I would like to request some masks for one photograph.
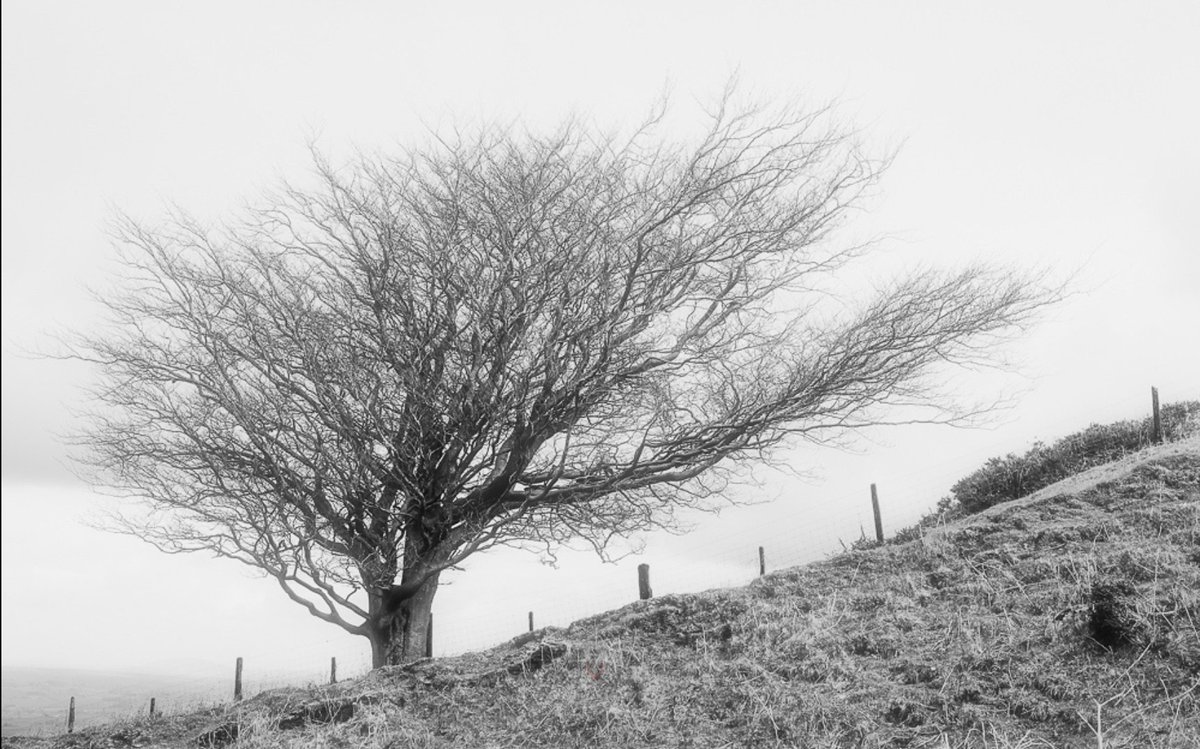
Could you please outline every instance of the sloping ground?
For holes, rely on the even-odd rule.
[[[221,746],[238,737],[237,746],[390,747],[901,747],[1200,747],[1200,439],[1138,453],[904,543],[847,553],[831,560],[771,574],[742,589],[652,599],[578,622],[565,630],[544,630],[489,652],[378,671],[359,681],[316,690],[282,690],[262,695],[235,708],[107,727],[53,740],[6,740],[3,746]]]

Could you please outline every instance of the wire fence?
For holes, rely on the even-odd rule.
[[[886,537],[913,524],[932,509],[952,484],[989,457],[1027,448],[1031,439],[1015,445],[1012,436],[998,436],[992,440],[976,440],[968,450],[948,450],[888,471],[887,483],[868,476],[854,477],[854,488],[828,494],[814,486],[787,487],[786,492],[802,491],[819,501],[823,511],[814,515],[809,502],[773,503],[734,508],[739,517],[726,523],[723,516],[686,535],[654,538],[643,553],[608,564],[599,564],[594,555],[564,554],[557,569],[512,562],[519,575],[539,578],[528,588],[539,590],[535,600],[525,600],[492,581],[493,590],[457,589],[488,570],[485,558],[438,593],[433,628],[435,658],[498,645],[533,628],[564,627],[579,619],[625,605],[639,598],[638,566],[649,566],[654,594],[685,593],[746,584],[761,574],[836,555],[861,537],[874,538],[879,522]],[[247,696],[269,689],[330,683],[334,662],[338,681],[359,677],[370,670],[369,650],[362,639],[336,634],[317,647],[309,645],[301,652],[286,644],[230,656],[226,675],[164,677],[97,673],[90,677],[64,673],[59,678],[4,676],[3,735],[32,735],[61,732],[67,728],[70,697],[75,697],[74,727],[150,713],[167,713],[231,701],[234,696],[235,658],[242,663],[238,689]],[[1141,418],[1150,414],[1150,390],[1143,394],[1128,394],[1105,405],[1118,418]],[[1179,393],[1173,402],[1198,395],[1194,383],[1177,382],[1160,389],[1165,393]]]

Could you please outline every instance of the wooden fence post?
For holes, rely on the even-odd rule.
[[[876,484],[872,483],[870,486],[876,538],[879,543],[883,543],[884,537],[880,508],[877,491]]]
[[[75,708],[75,697],[71,695],[69,706],[67,728],[67,733],[73,733],[76,713]]]
[[[236,660],[235,674],[234,697],[235,702],[242,700],[243,694],[242,676],[243,672],[243,658],[239,656]]]
[[[433,615],[430,611],[427,624],[427,631],[425,651],[425,657],[429,658],[433,658]]]
[[[765,575],[766,566],[765,563],[765,551],[763,546],[758,546],[759,570],[759,575],[761,576]]]
[[[528,624],[529,632],[534,632],[534,614],[531,610],[528,613]]]
[[[1156,387],[1152,386],[1152,409],[1153,417],[1152,444],[1161,444],[1163,440],[1161,420],[1158,391]]]
[[[156,713],[156,701],[154,697],[151,697],[149,704],[149,717],[153,718]]]
[[[639,596],[640,600],[646,600],[652,598],[652,590],[650,585],[649,570],[649,566],[646,562],[638,565],[638,574]]]
[[[336,657],[331,657],[330,674],[330,684],[337,684],[337,668]]]

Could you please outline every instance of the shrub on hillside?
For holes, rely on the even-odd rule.
[[[1148,417],[1141,420],[1129,420],[1106,425],[1096,425],[1047,445],[1038,441],[1023,455],[1010,454],[1004,457],[992,458],[981,468],[957,482],[940,506],[966,514],[975,513],[1000,502],[1022,497],[1050,484],[1091,467],[1112,461],[1151,444],[1152,420]],[[1200,401],[1188,401],[1167,405],[1161,409],[1163,441],[1176,441],[1200,432]]]
[[[1025,454],[991,458],[979,469],[957,482],[951,489],[951,493],[939,501],[935,510],[916,523],[893,534],[889,543],[904,543],[920,537],[925,529],[981,511],[995,504],[1024,496],[1057,481],[1096,465],[1112,461],[1151,444],[1152,418],[1129,420],[1106,425],[1094,425],[1048,445],[1037,441]],[[1164,442],[1178,441],[1200,432],[1200,401],[1187,401],[1164,406],[1161,411]],[[864,536],[852,548],[866,548],[876,545],[875,539],[868,539]]]

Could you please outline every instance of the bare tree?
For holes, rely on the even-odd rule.
[[[952,274],[923,272],[901,279],[856,308],[823,302],[824,283],[865,248],[835,244],[829,235],[877,178],[882,164],[864,157],[849,135],[827,126],[827,112],[771,114],[720,106],[692,145],[668,145],[656,120],[629,136],[602,136],[575,122],[548,136],[493,128],[416,148],[395,157],[363,157],[338,170],[318,157],[316,187],[287,187],[229,227],[214,232],[183,216],[155,229],[122,219],[119,232],[127,284],[104,301],[117,324],[78,349],[103,371],[97,413],[86,438],[97,483],[145,500],[150,509],[127,529],[168,552],[208,551],[261,569],[313,616],[370,639],[374,666],[411,661],[425,650],[425,625],[441,572],[496,544],[589,540],[600,550],[612,536],[669,523],[679,507],[708,507],[729,476],[793,435],[816,441],[886,419],[882,405],[928,403],[921,385],[932,366],[974,362],[994,338],[1020,328],[1056,295],[1028,280],[977,267]],[[942,408],[927,417],[953,419],[963,414]]]

